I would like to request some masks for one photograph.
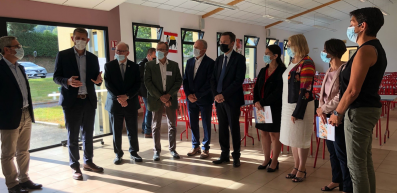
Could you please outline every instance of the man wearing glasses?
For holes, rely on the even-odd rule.
[[[182,79],[178,63],[167,59],[169,48],[167,44],[163,42],[159,42],[156,51],[156,60],[151,61],[146,64],[144,79],[148,94],[148,107],[149,111],[152,111],[152,132],[154,143],[154,154],[153,158],[155,162],[160,160],[161,145],[160,142],[160,132],[162,116],[164,107],[167,117],[168,129],[169,149],[173,158],[180,159],[179,155],[176,151],[176,110],[178,106],[177,94],[182,84]]]
[[[116,156],[114,160],[114,164],[118,165],[122,163],[122,158],[124,153],[122,149],[122,134],[124,119],[126,123],[127,134],[129,141],[130,148],[129,149],[131,159],[137,162],[142,162],[142,158],[137,153],[139,149],[137,129],[137,124],[138,110],[140,106],[138,98],[138,92],[141,84],[139,68],[137,64],[127,59],[127,57],[130,53],[128,44],[120,42],[116,48],[115,60],[105,64],[105,73],[104,75],[105,85],[108,91],[105,108],[109,113],[109,117],[113,133],[113,145]]]
[[[2,171],[5,177],[5,182],[8,188],[8,192],[13,193],[22,193],[29,192],[24,188],[33,189],[40,189],[42,185],[31,182],[28,174],[30,158],[29,149],[31,134],[32,123],[34,120],[33,109],[29,84],[25,72],[24,67],[20,65],[17,61],[24,57],[24,50],[15,37],[9,36],[0,37],[0,49],[3,57],[0,61],[0,119],[1,161]],[[16,155],[18,170],[13,162]]]

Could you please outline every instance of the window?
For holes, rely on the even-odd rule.
[[[273,38],[266,38],[266,47],[270,45],[278,45],[278,40],[277,40]]]
[[[291,58],[288,54],[287,50],[288,46],[287,47],[288,40],[284,40],[284,63],[287,67],[289,65]]]
[[[160,41],[163,29],[163,28],[157,25],[152,25],[136,23],[132,23],[133,29],[134,51],[134,59],[137,63],[145,58],[147,54],[148,49],[151,48],[155,48],[157,47],[157,43]]]
[[[246,73],[245,78],[255,79],[256,75],[257,55],[257,46],[259,41],[259,37],[249,36],[244,36],[244,45],[245,50],[244,54],[246,58]]]
[[[104,64],[109,61],[108,38],[108,27],[60,23],[0,17],[0,36],[16,36],[19,42],[23,46],[25,53],[24,57],[18,62],[26,68],[26,73],[30,86],[34,113],[36,121],[32,126],[32,130],[30,146],[30,150],[33,151],[59,145],[63,141],[67,140],[67,134],[62,107],[58,103],[61,85],[54,84],[53,77],[56,56],[59,51],[71,48],[75,45],[71,39],[75,27],[81,27],[86,29],[91,40],[87,45],[86,50],[98,56],[101,71],[104,71]],[[107,95],[106,87],[102,83],[101,87],[95,86],[97,92],[98,102],[98,106],[95,119],[94,132],[94,137],[100,137],[111,133],[108,114],[104,107]]]
[[[223,54],[224,54],[220,49],[220,39],[222,32],[217,32],[217,56],[219,56]]]
[[[200,39],[203,39],[204,33],[204,32],[200,30],[196,30],[190,29],[181,28],[182,49],[182,53],[181,51],[183,64],[182,67],[182,75],[184,75],[186,64],[187,64],[187,60],[193,57],[193,46],[196,41]]]
[[[342,62],[348,62],[348,61],[354,54],[357,51],[358,47],[359,46],[347,46],[347,48],[346,46],[347,50],[343,55],[341,59]]]

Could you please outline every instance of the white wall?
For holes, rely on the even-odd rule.
[[[180,68],[182,71],[182,60],[180,46],[181,40],[180,34],[181,28],[199,29],[199,20],[200,16],[178,12],[155,8],[138,5],[128,3],[124,3],[118,7],[120,7],[120,12],[121,40],[132,46],[133,44],[132,29],[132,22],[159,25],[163,27],[163,31],[178,33],[178,54],[169,53],[168,58],[179,63]],[[262,59],[266,46],[266,38],[265,27],[254,25],[211,18],[205,18],[205,28],[201,30],[205,32],[204,38],[208,43],[207,55],[215,60],[217,53],[217,43],[216,36],[217,32],[221,32],[230,31],[236,34],[237,39],[244,39],[244,35],[256,36],[260,38],[257,53],[257,73],[265,65]],[[280,41],[289,37],[292,32],[281,30],[275,33],[285,34],[287,37],[279,37]],[[132,60],[133,58],[133,50],[131,49],[131,53],[128,58]],[[114,54],[113,50],[110,54]]]
[[[310,51],[309,55],[314,61],[316,65],[316,70],[320,72],[325,72],[328,68],[328,64],[322,62],[320,56],[320,52],[323,50],[325,41],[332,38],[338,38],[336,39],[346,40],[346,46],[357,46],[357,44],[352,42],[348,40],[346,33],[347,28],[350,24],[350,19],[346,19],[339,22],[334,23],[327,27],[338,30],[336,32],[328,31],[317,29],[313,31],[305,33],[304,34],[307,39],[309,45]],[[386,72],[397,72],[397,65],[395,65],[395,61],[397,61],[397,54],[395,53],[395,49],[397,45],[397,39],[395,35],[397,30],[397,26],[395,22],[397,19],[397,13],[389,11],[390,15],[384,17],[385,21],[384,26],[380,30],[377,37],[381,42],[386,52],[387,56],[388,64]],[[397,10],[397,4],[391,4],[388,10]],[[318,48],[317,51],[313,52],[313,48]]]

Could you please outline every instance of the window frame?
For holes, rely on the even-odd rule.
[[[260,37],[245,35],[244,36],[244,58],[245,56],[245,49],[248,48],[254,48],[255,52],[254,50],[254,60],[255,58],[254,65],[254,77],[252,78],[256,78],[257,75],[256,74],[257,68],[256,70],[257,66],[257,50],[259,49],[257,49],[260,39]],[[251,38],[257,38],[257,41],[255,46],[249,45],[247,45],[248,39]]]
[[[279,42],[277,39],[273,38],[266,38],[266,47],[268,47],[270,42],[270,40],[276,40],[274,41]]]
[[[185,69],[183,62],[184,57],[183,48],[184,44],[189,45],[194,45],[195,42],[184,41],[185,36],[187,31],[197,32],[199,35],[198,39],[203,39],[205,32],[201,30],[185,28],[181,28],[181,53],[182,69],[182,78],[184,75],[185,71],[184,67]],[[184,34],[183,32],[184,30]]]
[[[156,43],[160,42],[163,32],[163,27],[159,26],[161,25],[146,24],[142,23],[138,23],[132,22],[132,28],[133,42],[134,56],[134,60],[136,63],[140,62],[135,60],[137,60],[136,51],[136,43],[139,42]],[[158,28],[160,29],[160,33],[159,37],[156,38],[158,39],[148,39],[138,38],[136,37],[139,30],[134,31],[136,30],[134,28],[136,25],[139,29],[139,26],[145,27]]]
[[[219,56],[219,52],[218,51],[220,47],[220,40],[221,34],[224,32],[218,32],[216,33],[217,45],[217,49],[216,47],[217,53],[217,58]],[[219,38],[218,36],[219,34]]]
[[[287,46],[289,45],[287,45],[289,40],[285,40],[284,38],[283,44],[284,42],[283,48],[284,46],[284,54],[283,61],[285,65],[290,65],[288,64],[290,63],[286,64],[285,62],[286,52],[288,55],[287,50]],[[290,56],[289,60],[291,61],[292,59]]]

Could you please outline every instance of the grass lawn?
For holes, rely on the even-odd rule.
[[[33,104],[38,103],[53,102],[58,100],[58,96],[56,100],[53,100],[53,97],[48,97],[48,94],[55,92],[59,93],[58,92],[58,88],[60,85],[55,84],[52,78],[40,78],[36,79],[29,79],[29,82],[31,90],[32,100]]]
[[[34,112],[35,120],[40,121],[53,123],[57,123],[61,125],[61,127],[65,127],[64,117],[62,107],[60,106],[56,106],[54,107],[42,108],[38,108],[34,109]]]

